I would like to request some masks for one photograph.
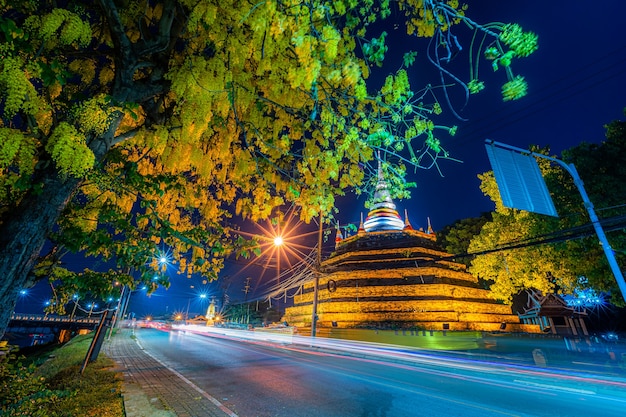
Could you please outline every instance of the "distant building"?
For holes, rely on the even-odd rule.
[[[345,238],[338,230],[335,251],[328,259],[322,262],[318,296],[318,326],[345,328],[413,328],[429,330],[459,330],[540,332],[537,324],[521,324],[518,316],[512,313],[511,307],[497,302],[489,297],[489,291],[479,287],[476,278],[466,272],[466,265],[451,261],[451,255],[438,248],[434,234],[429,226],[428,231],[413,230],[406,214],[403,222],[397,212],[379,168],[379,180],[371,208],[365,221],[361,220],[357,234]],[[286,309],[284,320],[295,326],[306,327],[311,325],[314,284],[310,281],[294,299],[294,306]]]
[[[559,296],[555,294],[551,294],[543,295],[540,291],[527,291],[528,295],[528,301],[524,312],[519,315],[522,323],[539,325],[542,332],[565,336],[588,336],[588,331],[585,322],[587,315],[586,309],[575,308],[569,305]]]

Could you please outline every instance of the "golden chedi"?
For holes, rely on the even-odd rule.
[[[365,222],[361,221],[357,235],[343,238],[338,229],[335,252],[321,264],[317,309],[317,327],[356,328],[399,328],[431,330],[528,331],[520,322],[517,315],[512,314],[510,306],[499,303],[489,297],[489,291],[479,287],[477,279],[467,272],[465,265],[451,261],[451,255],[437,247],[435,236],[429,225],[427,231],[413,230],[407,217],[402,221],[391,198],[379,167],[379,179],[373,202]],[[286,309],[284,320],[297,327],[307,327],[311,325],[314,283],[309,281],[294,299],[294,306]]]

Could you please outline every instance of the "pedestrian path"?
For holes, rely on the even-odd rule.
[[[215,417],[234,416],[220,409],[220,404],[202,392],[192,383],[176,372],[170,369],[148,354],[137,342],[132,329],[120,329],[115,336],[104,343],[103,352],[116,362],[118,369],[124,376],[123,390],[124,404],[127,417]]]

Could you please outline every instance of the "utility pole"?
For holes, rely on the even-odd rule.
[[[612,249],[608,241],[598,218],[594,210],[594,206],[587,194],[582,180],[573,164],[568,164],[559,159],[550,157],[542,154],[519,148],[494,141],[488,140],[486,142],[490,144],[521,153],[549,160],[558,164],[566,170],[571,175],[578,190],[582,198],[583,202],[599,240],[619,288],[624,299],[626,300],[626,283],[621,270],[618,265]]]
[[[246,324],[249,324],[249,313],[250,307],[248,302],[247,301],[248,295],[250,288],[250,283],[251,277],[247,277],[245,283],[244,290],[245,296],[244,301],[246,305],[247,310],[246,317]]]
[[[119,318],[123,302],[124,297],[127,290],[127,286],[123,284],[119,300],[118,301],[116,309],[114,310],[114,314],[112,318],[112,322],[109,330],[107,340],[110,340],[114,328],[119,328],[119,323],[123,320]]]
[[[318,239],[318,247],[316,265],[314,273],[315,274],[314,283],[314,291],[312,311],[311,333],[311,337],[316,337],[317,313],[318,296],[319,286],[319,280],[321,272],[321,256],[323,232],[323,223],[322,225],[323,218],[320,210],[319,222]]]

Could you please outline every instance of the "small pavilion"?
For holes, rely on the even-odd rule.
[[[551,294],[543,295],[540,291],[528,290],[528,301],[524,312],[518,315],[522,323],[538,325],[542,332],[565,336],[589,336],[584,319],[587,315],[586,309],[579,309],[568,305],[562,298],[555,294]]]

